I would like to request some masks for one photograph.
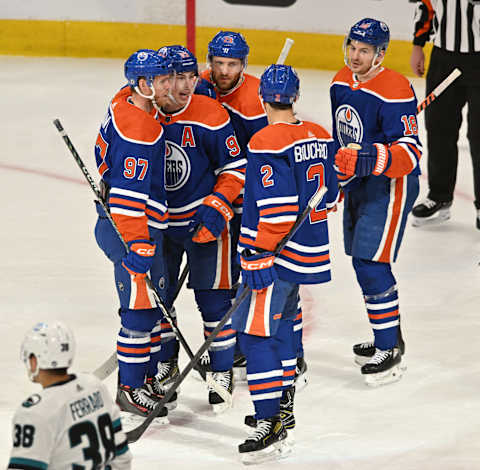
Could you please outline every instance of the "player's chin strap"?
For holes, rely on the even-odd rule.
[[[366,76],[379,67],[382,63],[384,58],[382,58],[376,65],[375,63],[381,51],[377,46],[375,53],[373,57],[371,66],[369,70],[364,74],[362,75]],[[344,62],[347,67],[351,69],[350,64],[348,60],[347,53],[347,48],[349,43],[349,39],[347,35],[344,41],[343,47],[344,57]]]
[[[134,88],[135,92],[142,97],[146,99],[150,100],[154,108],[158,111],[160,111],[160,107],[157,104],[155,100],[155,91],[153,87],[153,85],[148,85],[153,94],[149,95],[146,95],[141,92],[137,84]]]

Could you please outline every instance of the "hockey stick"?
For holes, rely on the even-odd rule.
[[[279,64],[283,65],[284,64],[287,57],[291,48],[294,43],[294,39],[286,38],[284,45],[276,63]]]
[[[103,381],[109,376],[117,369],[118,365],[117,353],[115,350],[107,360],[96,369],[93,373],[98,379]],[[174,303],[183,285],[185,280],[188,275],[188,265],[186,265],[183,270],[179,279],[177,285],[173,298],[172,304]],[[204,380],[205,380],[202,373],[200,371],[200,365],[197,369]]]
[[[131,443],[136,442],[143,434],[155,418],[156,418],[170,398],[199,360],[201,356],[208,348],[238,307],[246,298],[250,292],[250,288],[247,285],[242,292],[235,300],[233,304],[196,353],[169,389],[164,397],[157,403],[155,408],[149,414],[145,419],[142,424],[131,430],[126,433],[128,442]],[[313,195],[305,209],[297,218],[293,226],[290,230],[279,243],[274,252],[275,258],[279,254],[311,212],[323,198],[328,189],[324,186]]]
[[[128,254],[129,249],[109,211],[107,206],[101,195],[99,189],[72,143],[68,135],[65,131],[59,119],[55,119],[53,123],[59,132],[94,193],[103,209],[108,219]],[[184,348],[191,360],[193,357],[193,353],[181,332],[177,327],[175,322],[168,309],[163,302],[155,286],[148,275],[145,282],[152,291],[154,295],[155,302],[169,322],[175,334]],[[112,372],[116,369],[115,360],[111,356],[104,364],[94,372],[100,374],[104,372]],[[207,382],[221,395],[225,393],[223,387],[218,386],[215,381],[208,381],[204,368],[200,368],[198,371]]]
[[[417,106],[417,115],[422,111],[436,99],[444,90],[460,76],[462,72],[457,68],[455,68],[427,97]]]

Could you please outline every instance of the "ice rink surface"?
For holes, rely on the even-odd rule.
[[[328,285],[303,288],[304,340],[311,384],[295,397],[296,443],[294,454],[279,463],[262,464],[256,468],[348,470],[480,470],[480,232],[475,228],[471,165],[464,128],[460,142],[460,164],[451,220],[438,227],[414,228],[409,224],[394,272],[397,278],[408,369],[401,382],[373,390],[365,385],[351,354],[351,344],[371,337],[361,295],[349,259],[344,254],[340,211],[329,218],[334,280]],[[60,319],[72,326],[78,343],[74,371],[92,371],[113,352],[119,323],[111,264],[98,249],[93,236],[95,218],[93,195],[51,120],[59,117],[92,174],[97,178],[93,155],[94,142],[110,98],[123,84],[123,60],[0,57],[0,76],[3,89],[1,127],[3,149],[0,157],[2,222],[0,231],[1,257],[0,307],[3,336],[0,345],[3,382],[0,397],[0,466],[6,466],[11,444],[10,422],[15,408],[39,386],[29,383],[18,353],[24,332],[37,321]],[[178,469],[226,469],[243,467],[238,458],[237,446],[248,435],[242,417],[253,410],[245,384],[239,384],[234,393],[234,408],[218,418],[209,409],[205,386],[190,375],[182,385],[178,409],[171,413],[169,426],[152,426],[132,448],[135,470]],[[333,72],[300,70],[302,95],[297,107],[299,117],[316,121],[331,129],[328,88]],[[184,290],[176,303],[180,328],[195,350],[201,344],[201,322],[191,292]],[[418,98],[424,97],[424,81],[413,80]],[[427,193],[426,179],[422,175],[420,199]],[[115,391],[114,375],[107,380],[113,395]],[[261,74],[262,67],[249,67],[250,73]],[[425,145],[423,122],[420,118],[422,141]],[[181,364],[187,357],[181,352]]]

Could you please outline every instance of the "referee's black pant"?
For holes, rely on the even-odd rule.
[[[426,79],[426,90],[427,96],[456,66],[463,74],[445,90],[439,98],[431,103],[425,110],[425,123],[427,132],[428,148],[428,166],[429,198],[439,202],[452,202],[457,174],[458,152],[457,144],[462,118],[462,109],[468,102],[468,114],[467,118],[468,130],[467,135],[469,142],[473,168],[475,207],[480,210],[480,52],[474,53],[459,53],[446,51],[434,46]]]

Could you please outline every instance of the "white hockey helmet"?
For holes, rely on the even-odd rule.
[[[42,322],[38,323],[31,329],[27,333],[23,341],[21,348],[21,359],[25,364],[31,380],[38,374],[39,369],[58,369],[70,367],[73,361],[75,350],[75,340],[72,332],[66,325],[58,321],[52,322]],[[35,371],[30,370],[29,358],[33,355],[37,358],[37,367]]]

